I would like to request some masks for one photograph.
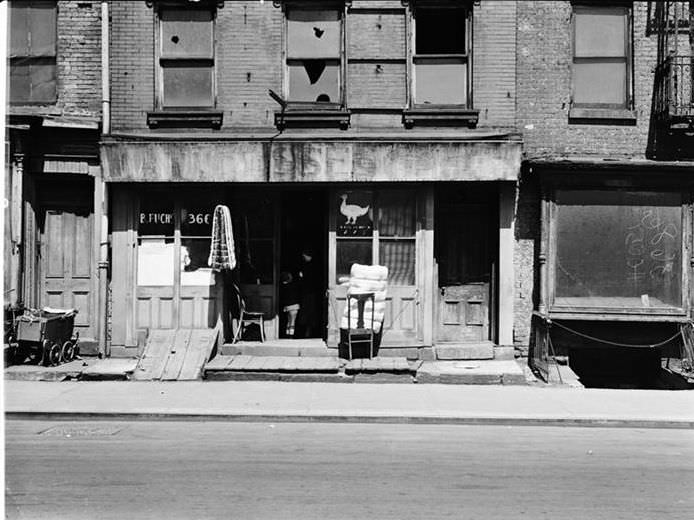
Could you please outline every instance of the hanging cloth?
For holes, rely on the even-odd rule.
[[[225,205],[217,205],[214,210],[211,241],[210,254],[208,260],[208,265],[215,271],[231,270],[235,268],[236,264],[235,252],[231,218],[229,208]]]

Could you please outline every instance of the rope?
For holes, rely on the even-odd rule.
[[[634,344],[615,342],[588,335],[577,331],[558,322],[547,320],[549,324],[555,325],[577,336],[596,342],[618,347],[633,348],[655,348],[660,347],[672,341],[682,334],[680,330],[679,330],[671,337],[663,341],[653,344]]]
[[[559,365],[556,360],[556,355],[551,338],[549,327],[547,329],[547,336],[549,348],[552,354],[551,355],[555,362],[555,366],[556,366],[560,384],[563,384],[563,380],[559,366]]]
[[[414,297],[408,304],[404,305],[394,319],[391,320],[391,324],[395,324],[399,318],[408,307],[418,301],[419,292],[418,289],[415,289]],[[392,325],[391,328],[387,329],[384,327],[382,327],[381,342],[387,331],[392,330]]]

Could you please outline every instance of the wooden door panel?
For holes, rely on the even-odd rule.
[[[245,284],[241,286],[241,291],[245,299],[247,310],[257,312],[263,312],[265,320],[265,334],[267,339],[277,339],[279,327],[278,324],[278,316],[276,315],[275,292],[275,287],[271,284]]]
[[[483,341],[489,339],[489,283],[476,283],[471,284],[443,287],[441,288],[439,302],[439,312],[437,342],[468,342]]]
[[[169,329],[174,328],[174,300],[173,287],[152,287],[142,286],[138,287],[136,301],[136,325],[138,329]]]
[[[42,236],[42,290],[41,305],[58,308],[74,308],[79,311],[75,319],[75,329],[82,338],[93,338],[96,316],[93,301],[93,265],[92,234],[93,216],[91,212],[85,209],[46,209],[44,213],[44,224]]]

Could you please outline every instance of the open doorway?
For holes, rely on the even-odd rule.
[[[327,199],[324,192],[319,190],[288,190],[283,193],[281,199],[279,310],[280,311],[279,338],[326,338],[327,307],[325,298],[327,282]]]

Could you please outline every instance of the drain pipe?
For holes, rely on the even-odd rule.
[[[100,358],[111,355],[108,343],[108,311],[109,307],[108,296],[108,276],[109,270],[108,245],[108,186],[103,179],[103,163],[97,179],[95,177],[95,209],[96,225],[99,231],[99,251],[98,272],[99,286],[98,290],[99,308],[98,317],[99,345],[98,354]],[[101,0],[101,55],[102,77],[102,137],[110,134],[110,72],[109,55],[110,51],[109,36],[109,6],[107,0]]]

